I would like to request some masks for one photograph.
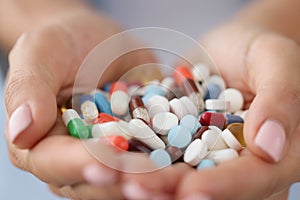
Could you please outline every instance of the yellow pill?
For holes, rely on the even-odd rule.
[[[233,124],[229,124],[227,127],[230,131],[236,138],[244,148],[247,146],[245,140],[244,141],[243,130],[243,125],[245,124],[241,123],[231,123]]]

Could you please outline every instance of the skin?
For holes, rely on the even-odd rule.
[[[229,87],[235,87],[242,91],[248,104],[252,101],[245,125],[245,136],[249,151],[244,151],[240,158],[206,171],[196,172],[185,164],[177,164],[164,169],[144,174],[121,173],[101,164],[87,152],[80,141],[68,136],[61,120],[60,112],[57,108],[69,97],[72,91],[71,87],[80,64],[90,50],[97,44],[112,35],[121,31],[120,27],[100,13],[94,11],[80,1],[76,1],[69,10],[59,9],[63,6],[69,5],[69,1],[45,1],[40,6],[33,0],[19,7],[24,12],[19,12],[15,4],[10,1],[0,0],[1,4],[9,7],[0,13],[7,19],[17,13],[19,17],[11,18],[17,21],[8,25],[2,20],[0,24],[7,27],[6,32],[0,32],[0,42],[8,49],[14,46],[9,55],[10,70],[8,76],[5,93],[8,120],[18,106],[26,102],[31,109],[33,123],[16,138],[12,144],[8,139],[8,146],[11,159],[15,166],[30,172],[48,184],[50,189],[58,195],[74,199],[121,199],[125,196],[129,199],[151,199],[155,198],[168,199],[181,199],[191,194],[202,193],[214,199],[286,199],[288,189],[292,183],[300,181],[299,156],[300,149],[297,143],[300,139],[299,118],[300,105],[299,52],[300,31],[296,25],[300,18],[297,10],[299,3],[295,0],[288,3],[284,1],[266,1],[252,5],[234,20],[211,32],[201,41],[207,49]],[[279,162],[275,162],[263,151],[254,144],[254,138],[262,123],[269,118],[275,119],[283,124],[287,140],[284,149],[283,157]],[[120,58],[111,65],[111,72],[108,72],[104,83],[115,78],[115,70],[121,74],[132,66],[155,61],[147,51],[139,51]],[[85,166],[96,165],[114,178],[104,184],[98,185],[91,183],[83,177],[82,172]],[[138,156],[134,162],[127,163],[125,159],[120,159],[118,165],[124,170],[139,163],[143,163],[142,167],[153,167],[149,160]],[[137,184],[140,196],[131,196],[123,189],[129,184]],[[103,146],[103,151],[107,151],[111,158],[118,155]],[[48,8],[47,12],[36,11],[35,7]],[[196,52],[189,54],[191,60],[196,59]],[[26,9],[32,10],[29,17]],[[41,119],[41,113],[48,113]]]

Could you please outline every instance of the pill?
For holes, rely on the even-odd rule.
[[[207,81],[208,83],[212,83],[217,85],[221,88],[222,92],[226,87],[225,81],[223,80],[221,76],[217,75],[213,75],[209,77]],[[216,99],[218,97],[217,95]]]
[[[228,112],[233,113],[237,111],[242,109],[244,104],[244,99],[242,94],[239,90],[232,88],[227,88],[219,95],[219,99],[223,100],[228,101],[230,102],[230,106],[228,110]]]
[[[152,97],[157,95],[153,93],[152,93],[148,93],[144,95],[143,94],[142,98],[141,98],[144,104],[147,104],[150,98],[152,98]]]
[[[113,115],[110,104],[106,98],[102,93],[98,92],[94,95],[95,102],[99,112],[104,112],[110,115]]]
[[[195,80],[200,81],[204,81],[208,79],[210,75],[210,70],[206,65],[202,64],[197,64],[193,66],[192,71],[193,76]]]
[[[246,147],[247,146],[243,135],[243,124],[241,123],[232,123],[234,124],[229,124],[227,127],[227,128],[235,137],[243,147]]]
[[[175,146],[182,149],[186,147],[190,144],[192,137],[191,133],[187,128],[178,125],[178,126],[173,127],[169,132],[168,135],[168,142],[171,146]]]
[[[134,152],[140,152],[150,154],[152,150],[149,146],[139,140],[135,138],[130,138],[128,141],[129,145],[129,149],[127,150]]]
[[[166,92],[163,88],[163,87],[158,84],[151,84],[147,86],[146,89],[146,94],[152,93],[153,94],[162,96],[166,96]]]
[[[228,101],[226,101],[218,99],[208,99],[206,100],[205,101],[205,109],[209,111],[224,112],[226,112],[230,105],[230,102]]]
[[[108,122],[115,121],[117,122],[121,120],[120,119],[116,117],[114,117],[106,113],[99,113],[97,118],[92,122],[95,124],[99,124]]]
[[[178,118],[179,120],[184,116],[188,113],[187,112],[186,108],[179,99],[175,98],[170,101],[169,102],[171,112],[175,114]]]
[[[176,115],[172,113],[168,112],[161,112],[154,116],[152,120],[152,124],[153,130],[157,133],[161,135],[167,135],[171,128],[177,126],[178,124],[178,119]]]
[[[115,147],[118,150],[123,151],[127,151],[129,148],[129,144],[128,142],[124,137],[120,136],[104,136],[106,137],[101,137],[99,138],[99,142],[102,143],[108,144]]]
[[[151,152],[149,158],[150,156],[150,159],[154,162],[157,167],[166,167],[171,165],[172,163],[171,157],[170,156],[166,150],[162,149],[158,149],[156,150],[155,150]]]
[[[161,85],[167,93],[169,91],[172,90],[175,86],[176,84],[174,79],[171,77],[166,77],[161,81]]]
[[[176,66],[174,73],[173,72],[173,77],[175,80],[177,84],[177,85],[181,87],[183,81],[187,79],[193,80],[194,78],[191,72],[189,67],[183,66],[178,66],[177,68]]]
[[[213,130],[220,134],[222,133],[222,131],[219,127],[215,126],[208,126],[210,130]]]
[[[225,115],[226,119],[226,124],[239,123],[244,123],[243,117],[242,119],[240,116],[226,113]]]
[[[71,136],[82,139],[85,139],[89,137],[89,131],[88,129],[82,120],[79,116],[77,112],[73,109],[67,109],[62,115],[62,119],[69,132]]]
[[[180,161],[184,154],[182,150],[180,148],[173,146],[168,146],[165,150],[168,152],[171,158],[172,162],[173,163],[177,161]]]
[[[207,126],[201,126],[197,132],[195,135],[194,133],[193,140],[197,139],[201,139],[202,135],[205,131],[209,129],[209,127]]]
[[[185,115],[180,121],[180,126],[182,126],[186,128],[190,131],[192,135],[196,134],[198,129],[202,126],[201,125],[197,118],[195,116],[191,115]]]
[[[170,110],[170,105],[168,99],[166,97],[157,95],[155,95],[151,97],[145,105],[145,106],[147,109],[150,116],[150,118],[152,118],[157,114],[163,112],[169,112]]]
[[[191,100],[195,105],[199,113],[203,111],[205,106],[204,105],[203,94],[201,94],[196,85],[194,81],[195,80],[189,79],[184,79],[182,83],[182,88],[184,92]]]
[[[81,104],[81,112],[85,121],[88,123],[92,123],[95,119],[97,119],[99,113],[98,112],[97,106],[96,105],[93,101],[87,100],[85,101]]]
[[[213,161],[214,163],[219,164],[224,163],[222,162],[228,161],[233,159],[238,158],[238,154],[236,150],[232,149],[224,149],[222,150],[218,150],[210,151],[208,155],[207,154],[207,158]]]
[[[105,136],[113,136],[118,135],[122,136],[127,139],[131,138],[131,134],[129,130],[128,123],[123,121],[118,122],[114,121],[110,121],[112,122],[108,122],[99,124],[95,124],[92,129],[92,134],[93,138],[97,138]]]
[[[111,88],[111,87],[113,83],[108,83],[104,85],[103,84],[102,90],[106,92],[110,92]]]
[[[211,129],[207,130],[202,134],[201,140],[207,144],[209,150],[217,150],[224,149],[228,148],[226,144],[222,138],[221,134],[214,130],[209,130]]]
[[[238,151],[242,149],[242,145],[240,143],[231,132],[229,129],[224,129],[222,133],[221,134],[222,137],[224,142],[228,145],[227,146]]]
[[[144,121],[145,123],[150,124],[150,117],[148,111],[145,106],[140,97],[136,96],[135,96],[133,97],[132,97],[129,103],[129,108],[131,115],[133,119],[140,119]]]
[[[128,111],[128,104],[129,100],[128,89],[126,84],[122,82],[114,82],[111,87],[110,90],[111,98],[110,96],[111,108],[112,112],[116,115],[121,116],[126,115]]]
[[[201,160],[197,167],[197,170],[199,170],[211,168],[215,167],[215,164],[212,160],[208,159],[205,159]]]
[[[204,96],[204,99],[218,99],[218,98],[222,91],[222,88],[218,85],[214,83],[207,83],[206,92]]]
[[[163,149],[165,148],[165,144],[153,131],[150,127],[141,120],[139,119],[132,119],[129,123],[129,128],[130,132],[132,135],[134,137],[148,145],[150,148],[155,149]]]
[[[192,143],[191,142],[185,151],[184,156],[184,161],[192,166],[196,166],[201,160],[207,156],[208,152],[208,148],[207,144],[199,139],[195,139]]]
[[[225,115],[221,113],[211,112],[205,112],[201,114],[200,119],[200,124],[204,126],[208,126],[212,125],[216,126],[221,129],[223,129],[225,125],[226,121]]]
[[[187,113],[185,114],[189,114],[195,116],[195,117],[198,116],[198,112],[197,108],[190,98],[186,97],[188,96],[184,96],[179,99],[179,100],[185,109]]]

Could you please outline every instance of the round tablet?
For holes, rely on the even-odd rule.
[[[162,112],[155,115],[152,120],[152,126],[154,131],[159,134],[163,135],[167,135],[169,131],[172,127],[174,127],[178,125],[178,119],[176,115],[172,113],[168,112]]]
[[[166,150],[162,149],[158,149],[153,151],[150,153],[150,159],[154,162],[157,167],[164,167],[168,166],[172,164],[172,161],[170,156]]]
[[[186,108],[183,105],[179,99],[175,98],[173,99],[169,102],[171,112],[175,114],[178,118],[179,120],[184,116],[187,114]]]
[[[225,111],[229,108],[230,104],[230,102],[228,101],[226,101],[218,99],[207,99],[205,102],[205,106],[206,110],[224,111]]]
[[[228,101],[230,102],[230,106],[228,110],[229,112],[233,113],[237,111],[242,109],[243,108],[244,100],[242,93],[238,90],[233,88],[229,88],[227,89],[226,89],[219,95],[219,99],[223,100]]]
[[[226,129],[221,133],[223,139],[227,145],[231,148],[236,149],[234,150],[238,151],[242,149],[242,145],[240,143],[231,132],[230,130]]]
[[[201,141],[200,139],[196,139],[188,146],[184,154],[184,162],[185,162],[191,165],[191,166],[195,166],[207,155],[208,151],[208,147],[205,142]]]
[[[153,95],[155,96],[150,97],[145,105],[145,106],[147,109],[151,118],[152,118],[157,114],[163,112],[169,112],[170,108],[170,106],[169,102],[166,97],[161,96],[157,95]]]
[[[180,121],[180,125],[188,129],[189,129],[193,136],[201,126],[200,122],[198,120],[195,116],[191,115],[187,115],[183,117]]]
[[[186,96],[184,96],[179,99],[181,102],[181,103],[186,110],[188,115],[189,114],[190,114],[196,117],[198,115],[198,111],[197,108],[190,98]]]
[[[186,128],[182,126],[175,126],[169,131],[168,136],[168,142],[171,146],[175,146],[179,148],[183,148],[187,147],[190,143],[192,138],[191,132]]]
[[[212,160],[213,161],[215,162],[213,163],[219,164],[224,162],[227,161],[231,160],[235,158],[239,158],[237,157],[239,156],[236,150],[234,149],[224,149],[222,150],[216,150],[212,151],[208,154],[207,158]]]
[[[197,170],[208,169],[206,168],[211,168],[215,167],[215,163],[211,160],[209,159],[205,159],[201,160],[202,161],[198,164],[197,169]]]
[[[202,139],[203,143],[204,142],[208,145],[208,149],[211,150],[217,150],[224,149],[228,148],[224,141],[223,140],[221,136],[217,131],[213,130],[206,130],[202,135],[201,139]]]

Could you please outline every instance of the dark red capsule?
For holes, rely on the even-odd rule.
[[[202,126],[216,126],[222,130],[224,129],[226,123],[226,119],[224,115],[225,114],[220,113],[210,112],[204,112],[201,116],[199,121]]]

